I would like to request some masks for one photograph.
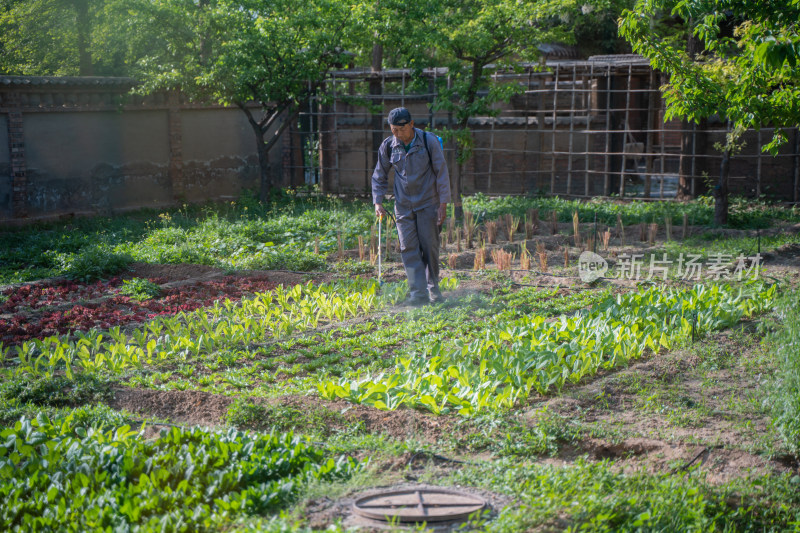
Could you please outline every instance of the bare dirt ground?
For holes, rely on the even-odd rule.
[[[396,439],[419,438],[430,443],[436,442],[451,431],[456,419],[448,416],[436,417],[413,410],[382,411],[368,406],[355,405],[345,401],[330,402],[317,397],[307,396],[286,396],[273,399],[254,399],[255,403],[264,407],[262,420],[258,421],[258,426],[268,428],[272,422],[304,431],[316,429],[304,426],[306,418],[296,420],[296,426],[290,421],[277,418],[286,413],[312,413],[316,419],[324,419],[328,432],[345,431],[358,424],[365,433],[383,434]],[[212,427],[224,426],[229,407],[237,398],[199,391],[166,391],[143,389],[119,388],[115,390],[115,398],[110,404],[111,408],[122,409],[146,417],[169,421],[169,423],[187,426],[198,425]]]
[[[306,282],[310,279],[317,283],[325,282],[331,279],[332,275],[328,273],[302,273],[286,271],[264,270],[239,271],[231,272],[216,267],[192,264],[160,264],[132,263],[123,277],[128,278],[163,278],[165,286],[176,286],[180,284],[191,283],[199,281],[207,281],[228,276],[232,276],[251,279],[267,279],[276,283],[286,285],[293,285]]]
[[[230,397],[212,394],[200,391],[162,391],[156,390],[119,388],[114,391],[114,399],[109,405],[115,409],[123,409],[127,411],[149,417],[168,420],[172,423],[186,425],[217,426],[221,424],[229,406],[234,400]]]

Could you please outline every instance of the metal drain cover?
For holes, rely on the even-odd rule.
[[[454,521],[467,518],[470,514],[483,509],[487,506],[487,502],[482,497],[453,490],[434,488],[412,488],[401,490],[391,490],[377,493],[357,499],[353,504],[353,512],[360,516],[374,520],[389,521],[395,520],[402,523]]]

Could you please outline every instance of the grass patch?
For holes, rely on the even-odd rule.
[[[776,360],[776,368],[773,385],[770,396],[776,426],[788,450],[796,456],[800,456],[800,312],[798,306],[799,293],[795,290],[784,294],[777,303],[777,316],[780,321],[776,329],[768,338],[768,342],[773,348]]]
[[[800,234],[779,233],[774,235],[745,237],[728,237],[722,238],[714,232],[708,232],[704,234],[692,236],[682,241],[671,241],[664,243],[665,250],[671,259],[677,258],[680,254],[689,255],[699,255],[706,260],[712,255],[730,255],[732,261],[741,254],[746,257],[753,257],[758,253],[759,239],[761,252],[772,250],[784,245],[800,243]],[[659,254],[655,255],[660,259]]]
[[[285,269],[303,271],[327,269],[325,256],[337,249],[339,234],[349,249],[356,245],[358,235],[368,235],[375,215],[360,202],[347,202],[325,197],[301,199],[287,194],[267,208],[245,193],[237,202],[200,206],[188,206],[161,212],[147,210],[119,216],[77,219],[67,224],[53,222],[0,232],[0,284],[27,281],[50,276],[66,275],[78,279],[94,279],[108,276],[125,268],[129,262],[206,264],[228,269]],[[318,236],[320,255],[313,252]]]
[[[229,408],[226,418],[227,423],[238,428],[266,431],[295,431],[299,433],[327,436],[333,433],[336,426],[340,427],[350,424],[359,426],[341,414],[321,406],[306,406],[302,407],[282,406],[269,406],[257,403],[248,398],[239,398]]]
[[[765,477],[714,487],[705,482],[701,473],[696,470],[680,474],[651,475],[644,472],[625,474],[616,471],[609,462],[592,463],[579,461],[572,466],[564,467],[536,464],[521,464],[518,459],[508,458],[485,466],[465,468],[454,475],[450,481],[454,484],[483,487],[515,497],[522,504],[507,506],[495,520],[475,523],[475,529],[485,531],[567,530],[572,531],[785,531],[798,524],[799,487],[790,476]]]
[[[456,450],[474,453],[488,451],[499,457],[512,457],[527,458],[543,456],[555,456],[565,444],[573,444],[581,440],[586,432],[579,418],[568,418],[541,408],[531,415],[496,414],[492,413],[478,416],[472,419],[465,419],[458,422],[458,436],[453,438],[451,444]]]

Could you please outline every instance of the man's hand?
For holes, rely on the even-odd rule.
[[[388,215],[387,212],[382,205],[383,204],[375,204],[375,213],[377,218],[385,217]]]
[[[437,225],[439,226],[443,225],[444,222],[446,218],[447,212],[447,204],[445,203],[440,204],[440,205],[438,209],[437,216]]]

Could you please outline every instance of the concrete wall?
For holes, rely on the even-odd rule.
[[[158,95],[119,102],[134,82],[119,78],[22,78],[0,75],[0,223],[83,213],[107,212],[237,197],[243,189],[259,190],[260,178],[255,137],[244,113],[239,108],[199,107],[180,102],[180,95]],[[501,106],[498,120],[480,116],[470,122],[476,149],[473,158],[461,168],[464,193],[518,194],[542,192],[577,195],[617,194],[626,142],[646,142],[647,100],[642,92],[627,93],[627,75],[609,75],[590,81],[585,71],[577,77],[563,73],[556,86],[552,77],[526,78],[529,90]],[[378,143],[391,134],[384,118],[387,110],[405,104],[420,127],[430,121],[430,94],[372,95],[383,109],[376,115],[365,107],[342,101],[309,106],[310,123],[302,135],[319,135],[323,192],[369,194]],[[796,131],[789,132],[790,142],[780,150],[783,157],[757,156],[758,133],[746,133],[747,149],[731,160],[731,188],[734,193],[792,200],[798,180],[795,147]],[[273,184],[291,185],[305,182],[300,151],[299,132],[289,129],[269,154]],[[713,144],[722,140],[721,125],[697,131],[696,186],[704,174],[716,178],[720,157]],[[654,158],[652,172],[676,177],[681,124],[674,120],[653,137],[666,155],[663,171]],[[631,90],[644,88],[649,71],[645,64],[632,78]],[[458,173],[452,140],[444,145],[451,177]],[[446,112],[432,117],[435,129],[449,124]],[[771,133],[763,132],[761,142],[768,142]],[[701,182],[696,192],[705,192]]]
[[[10,151],[8,133],[8,121],[6,115],[0,114],[0,219],[6,218],[10,218],[12,214],[12,184],[10,158]]]
[[[178,94],[160,94],[145,98],[124,98],[133,81],[120,78],[29,78],[0,76],[0,222],[23,222],[74,214],[108,213],[117,211],[237,197],[245,189],[259,190],[260,182],[255,136],[244,114],[239,108],[203,107],[182,103]],[[277,184],[282,177],[280,140],[270,153],[273,182]]]
[[[239,195],[243,189],[259,189],[260,181],[255,136],[243,112],[237,108],[229,109],[190,109],[181,112],[185,191],[184,194],[187,201],[197,202],[209,199]],[[274,183],[280,175],[280,150],[276,148],[270,152],[270,160]]]
[[[168,173],[169,157],[166,114],[162,111],[135,111],[137,112],[32,113],[24,115],[25,148],[28,177],[28,215],[34,217],[76,211],[91,211],[166,204],[172,201]]]

